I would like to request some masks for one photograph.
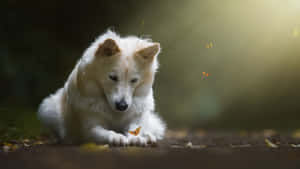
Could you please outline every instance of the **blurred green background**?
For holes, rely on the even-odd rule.
[[[157,109],[167,122],[170,128],[182,128],[247,129],[273,128],[278,129],[294,129],[300,127],[300,0],[294,0],[189,0],[185,1],[175,0],[166,0],[140,1],[136,0],[120,1],[113,0],[107,1],[96,0],[84,1],[61,1],[55,0],[33,1],[2,0],[0,4],[0,97],[0,134],[4,135],[9,130],[25,131],[32,135],[39,132],[40,128],[35,116],[38,106],[42,99],[63,85],[68,75],[83,52],[96,37],[110,28],[123,35],[136,35],[144,37],[150,37],[155,41],[159,41],[163,49],[159,58],[161,65],[155,84],[155,93]],[[202,72],[206,72],[210,75],[204,78]]]

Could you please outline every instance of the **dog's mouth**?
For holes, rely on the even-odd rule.
[[[115,106],[111,106],[112,110],[117,113],[124,113],[128,112],[129,108],[129,107],[125,109],[119,110],[121,109],[116,108]]]

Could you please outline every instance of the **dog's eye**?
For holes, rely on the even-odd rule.
[[[132,78],[130,82],[132,83],[136,83],[138,80],[138,78],[134,78],[133,80]]]
[[[113,81],[117,82],[118,81],[118,77],[115,75],[109,75],[109,78]]]

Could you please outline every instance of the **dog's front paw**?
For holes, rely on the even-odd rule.
[[[149,144],[156,144],[157,140],[155,136],[153,134],[149,133],[143,133],[143,137],[146,138],[146,142]]]
[[[125,136],[124,135],[113,132],[111,132],[108,139],[110,145],[121,146],[127,146],[129,143],[128,138]]]
[[[129,136],[128,139],[129,145],[136,146],[146,146],[147,144],[147,139],[143,137],[139,136]]]

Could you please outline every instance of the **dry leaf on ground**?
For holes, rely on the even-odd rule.
[[[265,143],[266,143],[268,147],[273,148],[278,148],[279,146],[271,142],[269,139],[265,139]]]
[[[85,144],[84,144],[80,146],[80,150],[90,152],[97,152],[101,151],[100,152],[102,151],[107,152],[105,151],[110,151],[110,148],[108,144],[102,145],[98,145],[94,143],[87,143]]]

